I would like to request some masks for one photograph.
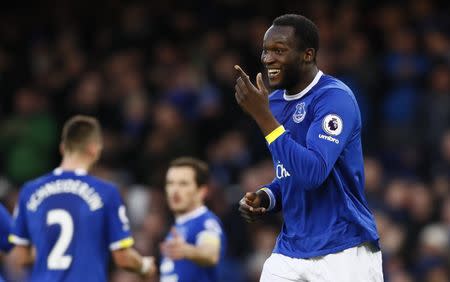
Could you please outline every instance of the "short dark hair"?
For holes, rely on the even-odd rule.
[[[88,142],[92,140],[96,140],[101,141],[101,127],[97,119],[93,117],[81,115],[76,115],[68,120],[64,125],[62,133],[62,142],[64,149],[69,152],[80,151],[84,150],[85,146]]]
[[[198,186],[205,185],[208,183],[209,177],[209,169],[207,163],[201,160],[191,157],[181,157],[176,159],[175,159],[170,163],[169,168],[172,167],[189,167],[193,169],[195,173],[195,179]]]
[[[280,16],[273,20],[272,24],[275,26],[289,26],[293,27],[295,32],[295,36],[299,45],[298,47],[302,50],[309,48],[313,48],[316,54],[319,48],[319,34],[317,26],[313,22],[307,18],[301,15],[295,14],[286,14]]]

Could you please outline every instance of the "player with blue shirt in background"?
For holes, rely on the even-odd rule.
[[[8,240],[8,236],[11,231],[12,223],[12,218],[10,214],[2,204],[0,204],[0,251],[2,254],[6,254],[11,250],[13,246]],[[0,282],[4,280],[0,275]]]
[[[165,240],[161,245],[161,252],[163,256],[160,264],[161,282],[206,282],[218,280],[218,266],[225,253],[225,236],[219,218],[204,205],[204,199],[207,193],[208,167],[206,163],[197,159],[187,157],[183,157],[172,161],[166,175],[165,188],[169,207],[175,216],[175,223]]]
[[[110,253],[118,266],[146,277],[153,275],[156,270],[152,257],[143,257],[132,247],[133,243],[125,207],[116,186],[93,176],[87,172],[100,156],[102,147],[101,127],[95,118],[84,116],[75,116],[66,122],[63,129],[61,147],[63,158],[60,167],[48,174],[27,183],[21,189],[15,215],[10,241],[16,245],[11,254],[15,262],[22,266],[34,264],[29,280],[39,282],[52,281],[94,282],[107,281],[107,272]]]
[[[316,65],[316,58],[319,42],[318,28],[308,19],[300,15],[288,14],[276,18],[264,36],[261,60],[266,70],[269,88],[274,90],[270,95],[264,84],[261,73],[257,74],[255,87],[240,66],[234,66],[239,74],[235,88],[235,97],[240,107],[254,119],[265,136],[274,164],[276,177],[272,182],[256,192],[246,194],[240,202],[240,214],[249,222],[258,219],[268,212],[282,211],[284,223],[271,256],[265,262],[260,281],[333,281],[340,282],[383,281],[381,254],[375,222],[364,195],[364,174],[361,138],[361,120],[359,108],[352,92],[346,85],[337,79],[321,72]]]

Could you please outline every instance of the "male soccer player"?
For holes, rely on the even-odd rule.
[[[383,281],[379,240],[373,215],[369,210],[364,194],[364,176],[361,140],[361,123],[360,112],[352,91],[343,82],[321,72],[316,65],[316,56],[319,45],[318,31],[314,23],[300,15],[288,14],[276,18],[264,36],[261,60],[267,72],[269,88],[275,90],[269,95],[260,73],[256,76],[256,88],[239,65],[235,67],[239,74],[235,88],[235,97],[240,107],[254,119],[265,136],[274,162],[276,178],[271,183],[254,193],[247,193],[240,202],[240,213],[249,221],[253,221],[268,212],[283,211],[284,223],[271,256],[265,262],[260,281]]]
[[[114,185],[92,176],[87,173],[100,156],[102,145],[101,129],[97,119],[85,116],[75,116],[65,123],[62,134],[61,150],[63,157],[60,167],[50,173],[25,184],[20,192],[10,241],[16,245],[11,254],[20,265],[34,264],[29,281],[43,282],[48,281],[98,282],[107,280],[107,270],[110,252],[115,262],[118,266],[145,276],[153,275],[155,268],[152,257],[142,257],[132,247],[133,243],[125,207],[118,190]]]
[[[174,214],[176,222],[167,238],[161,245],[161,251],[163,256],[160,267],[161,282],[198,282],[217,281],[217,267],[225,251],[225,238],[220,221],[203,203],[207,192],[208,169],[207,164],[194,158],[184,157],[172,161],[167,172],[165,188],[169,207]]]

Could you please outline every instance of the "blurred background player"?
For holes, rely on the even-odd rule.
[[[175,217],[175,224],[161,246],[161,250],[163,257],[160,267],[161,281],[176,281],[181,282],[194,281],[199,282],[218,281],[218,265],[225,254],[225,238],[219,218],[204,205],[204,200],[207,193],[208,167],[206,163],[197,159],[186,157],[172,160],[166,175],[166,183],[165,187],[169,206]]]
[[[261,73],[256,76],[257,88],[250,82],[249,78],[240,67],[236,66],[239,76],[237,80],[235,97],[239,104],[257,123],[264,135],[273,158],[276,176],[272,182],[257,192],[246,193],[240,204],[240,210],[246,220],[251,221],[269,211],[282,211],[284,223],[271,256],[265,261],[260,281],[339,281],[343,282],[358,281],[383,281],[381,254],[374,216],[369,209],[364,192],[364,172],[361,139],[361,120],[359,108],[351,90],[338,79],[322,73],[316,65],[316,57],[319,46],[319,36],[317,28],[313,22],[301,15],[288,14],[276,18],[264,36],[261,60],[266,72],[270,88],[276,90],[269,94],[264,84]]]
[[[21,189],[15,215],[10,241],[16,245],[11,254],[17,264],[24,266],[34,264],[29,280],[42,282],[49,281],[107,281],[107,274],[110,252],[116,264],[120,267],[139,274],[145,277],[154,274],[155,268],[152,257],[142,257],[132,248],[134,241],[130,233],[126,209],[117,188],[113,185],[88,174],[89,169],[99,159],[102,148],[102,137],[100,125],[96,119],[88,116],[75,116],[67,121],[63,129],[60,148],[63,158],[60,166],[50,173],[26,183]]]

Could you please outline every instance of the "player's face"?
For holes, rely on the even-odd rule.
[[[275,89],[288,89],[297,85],[300,78],[300,72],[302,64],[302,52],[299,52],[295,38],[294,28],[289,26],[272,26],[265,32],[263,43],[263,50],[261,56],[261,61],[267,72],[267,75],[270,88]]]
[[[190,211],[194,209],[200,205],[202,201],[202,197],[200,189],[197,184],[195,178],[195,172],[193,168],[187,166],[185,167],[172,167],[167,171],[166,178],[166,184],[165,186],[169,207],[175,214],[182,214]]]

